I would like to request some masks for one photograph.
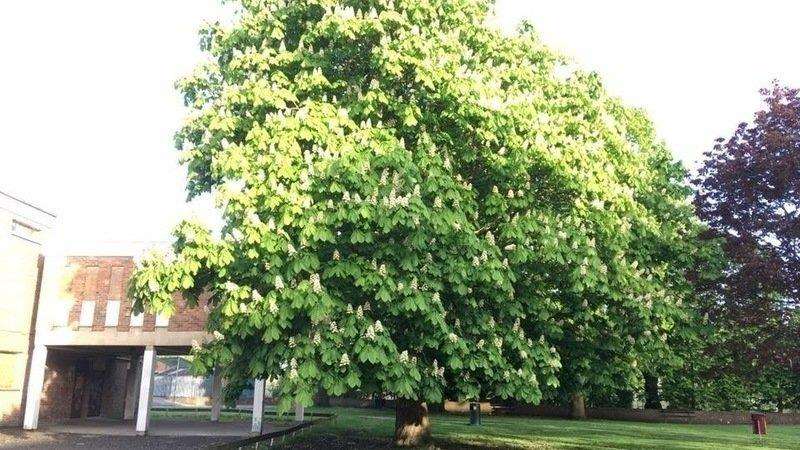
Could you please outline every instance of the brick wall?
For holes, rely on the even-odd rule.
[[[67,258],[67,264],[76,268],[73,276],[67,287],[69,293],[75,300],[69,311],[69,327],[77,331],[82,301],[95,301],[95,310],[91,331],[103,331],[105,327],[106,309],[109,300],[120,300],[120,307],[117,331],[130,331],[131,300],[127,298],[126,287],[134,268],[133,258],[129,256],[74,256]],[[202,307],[189,308],[181,295],[175,293],[176,313],[170,318],[167,330],[176,332],[204,330],[207,314]],[[142,331],[155,331],[155,318],[153,314],[145,313]]]
[[[40,406],[40,420],[69,418],[75,379],[74,360],[52,352],[50,352],[47,359],[43,389]]]
[[[587,418],[594,419],[666,423],[701,424],[750,424],[750,411],[693,411],[615,408],[586,408]],[[570,417],[570,411],[568,407],[544,405],[533,406],[527,405],[518,405],[498,410],[509,414],[527,416],[566,418]],[[767,413],[767,424],[794,425],[800,425],[800,413]]]
[[[101,392],[99,400],[95,406],[87,409],[97,411],[101,417],[122,418],[124,410],[126,383],[128,372],[128,361],[110,356],[93,356],[72,352],[57,350],[49,350],[46,364],[44,384],[40,406],[40,420],[57,420],[71,417],[75,411],[73,407],[79,366],[84,368],[84,378],[88,373],[85,368],[93,368],[91,375],[85,382],[91,384],[93,389]],[[80,407],[80,400],[76,411],[88,410]]]

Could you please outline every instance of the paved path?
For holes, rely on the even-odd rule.
[[[150,429],[147,436],[137,436],[132,421],[97,418],[89,419],[71,419],[55,422],[40,422],[40,429],[32,432],[22,430],[18,428],[0,428],[0,449],[174,449],[201,448],[233,441],[249,437],[250,421],[223,421],[216,423],[208,421],[174,420],[159,419],[150,421]],[[264,421],[264,432],[269,432],[284,427],[282,423],[275,424]],[[288,421],[285,426],[292,425]]]
[[[191,436],[213,436],[243,438],[249,435],[251,425],[249,421],[223,421],[217,422],[193,420],[151,419],[148,434],[152,436],[168,436],[172,437]],[[59,434],[64,433],[90,435],[136,436],[134,420],[123,420],[100,418],[90,418],[88,419],[70,419],[40,424],[40,431]],[[278,428],[265,421],[263,431],[268,432],[273,431]]]
[[[79,449],[83,450],[94,449],[178,449],[201,448],[228,442],[236,439],[226,436],[203,436],[181,437],[145,436],[115,436],[68,434],[45,432],[41,431],[29,432],[18,429],[0,428],[0,449],[42,449],[46,450],[65,449]]]

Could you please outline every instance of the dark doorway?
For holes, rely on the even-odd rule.
[[[72,397],[70,417],[75,418],[97,417],[101,415],[102,407],[102,399],[103,385],[105,378],[105,365],[102,360],[94,359],[86,360],[82,359],[75,362],[75,382]]]

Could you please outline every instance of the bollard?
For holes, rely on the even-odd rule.
[[[470,414],[470,425],[477,426],[481,425],[481,412],[480,403],[476,402],[471,402],[469,406]]]

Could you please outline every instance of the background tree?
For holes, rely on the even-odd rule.
[[[718,139],[714,149],[710,151],[694,182],[697,190],[696,200],[699,216],[713,228],[713,236],[724,239],[724,250],[729,260],[722,282],[711,286],[706,314],[719,332],[706,351],[716,362],[706,372],[707,378],[745,386],[746,395],[716,397],[723,407],[772,406],[782,410],[788,399],[797,399],[797,391],[791,387],[797,385],[800,329],[797,322],[796,309],[800,300],[800,96],[797,89],[785,88],[775,82],[771,88],[762,90],[766,109],[756,113],[753,123],[741,123],[730,139]]]
[[[560,375],[562,392],[570,393],[574,418],[585,415],[584,398],[593,406],[631,406],[631,391],[641,391],[644,375],[653,378],[684,363],[672,345],[692,338],[697,317],[690,305],[695,302],[691,277],[696,265],[713,255],[713,249],[699,240],[704,227],[697,221],[689,200],[691,191],[685,183],[686,172],[657,138],[652,124],[641,111],[627,109],[612,103],[609,109],[625,132],[623,147],[632,150],[606,153],[606,169],[614,176],[602,180],[599,188],[603,200],[589,217],[590,252],[574,255],[586,258],[570,278],[555,281],[556,285],[567,286],[561,297],[559,350],[564,366]],[[560,273],[555,264],[547,272]],[[621,197],[608,192],[622,192]]]
[[[663,344],[680,309],[681,287],[668,251],[692,235],[678,182],[664,169],[675,166],[658,143],[635,137],[648,123],[607,95],[594,74],[568,73],[564,60],[546,48],[527,25],[512,37],[486,25],[493,2],[486,0],[242,0],[234,26],[213,25],[203,32],[202,46],[210,60],[178,84],[192,112],[175,138],[188,172],[189,197],[212,192],[225,222],[220,238],[191,220],[176,227],[173,256],[145,258],[131,280],[130,293],[137,306],[169,313],[174,308],[172,292],[181,291],[194,302],[202,292],[210,293],[208,326],[216,338],[194,350],[197,371],[220,366],[233,394],[251,378],[278,379],[279,410],[286,410],[294,402],[307,405],[319,387],[334,396],[350,391],[393,394],[397,399],[396,441],[414,445],[429,433],[426,402],[440,402],[445,396],[460,399],[512,398],[537,404],[545,386],[556,387],[561,352],[570,364],[566,380],[578,395],[589,380],[605,387],[634,373],[638,354],[649,346]],[[656,210],[676,216],[666,221]]]

